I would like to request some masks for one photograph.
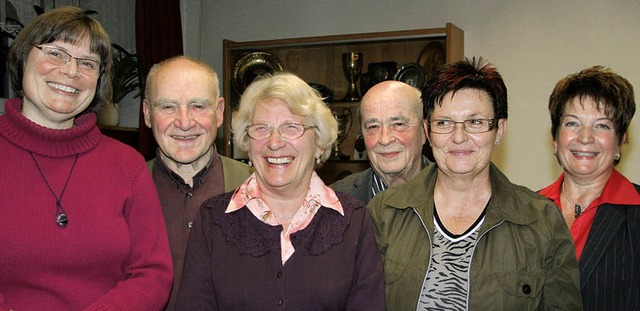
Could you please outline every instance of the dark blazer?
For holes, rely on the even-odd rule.
[[[342,179],[332,183],[329,187],[336,191],[344,192],[350,194],[366,204],[373,198],[372,190],[373,174],[373,168],[369,168],[361,172],[352,174],[347,176]]]
[[[581,289],[585,311],[606,310],[640,310],[640,206],[604,204],[599,206],[579,263],[581,279]],[[640,186],[635,184],[636,191],[640,192]]]

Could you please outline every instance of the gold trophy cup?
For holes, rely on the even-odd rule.
[[[359,101],[361,98],[360,94],[357,88],[357,83],[361,75],[363,68],[363,57],[362,53],[358,52],[350,52],[342,54],[342,66],[345,76],[349,82],[347,92],[343,100],[347,102],[355,101]]]
[[[330,160],[349,160],[350,156],[345,154],[340,150],[340,146],[346,138],[351,128],[352,122],[352,114],[350,108],[344,108],[341,113],[334,112],[333,114],[338,124],[338,136],[334,144],[333,151]]]

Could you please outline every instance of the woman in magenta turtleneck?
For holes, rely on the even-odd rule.
[[[51,10],[37,17],[23,29],[10,48],[8,62],[13,90],[20,96],[5,102],[6,115],[0,116],[0,212],[3,219],[0,226],[0,311],[9,310],[161,310],[167,300],[171,285],[173,271],[164,223],[158,197],[142,156],[130,147],[101,134],[92,111],[111,98],[111,46],[109,37],[99,23],[80,9],[72,6]]]

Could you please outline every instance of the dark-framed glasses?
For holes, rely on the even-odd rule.
[[[461,124],[464,130],[468,133],[482,133],[487,132],[493,129],[495,123],[495,119],[470,119],[462,121],[456,121],[445,119],[437,119],[429,122],[429,127],[432,133],[443,134],[448,134],[453,132],[457,124]]]
[[[64,50],[56,47],[43,45],[35,45],[35,47],[41,51],[45,56],[46,61],[52,64],[59,66],[63,66],[69,63],[71,59],[75,59],[77,66],[79,72],[86,75],[97,76],[101,71],[101,63],[97,60],[86,58],[82,58],[74,57]]]
[[[308,126],[303,124],[295,123],[286,123],[276,127],[266,124],[255,124],[247,126],[246,130],[249,137],[255,140],[261,140],[269,138],[272,134],[274,129],[277,129],[281,137],[285,139],[291,140],[299,138],[305,134],[306,130],[318,127],[316,126]]]

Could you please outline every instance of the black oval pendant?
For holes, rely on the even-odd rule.
[[[68,219],[66,213],[60,213],[56,215],[56,223],[62,228],[66,227],[68,223]]]

